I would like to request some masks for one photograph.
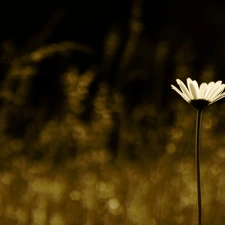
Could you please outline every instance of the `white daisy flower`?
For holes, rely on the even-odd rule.
[[[211,104],[225,97],[225,91],[224,93],[225,85],[225,84],[222,84],[222,81],[212,82],[208,83],[203,83],[199,86],[196,80],[192,80],[191,78],[187,78],[187,87],[180,79],[176,79],[176,81],[180,88],[180,90],[176,87],[173,85],[171,85],[172,89],[176,91],[183,99],[189,103],[194,107],[198,109],[202,109]]]

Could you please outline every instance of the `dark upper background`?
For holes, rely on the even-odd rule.
[[[20,2],[2,4],[0,10],[0,21],[1,33],[0,37],[1,51],[3,55],[5,43],[9,43],[14,52],[6,59],[1,59],[1,76],[3,80],[9,68],[11,59],[19,57],[36,49],[41,46],[53,43],[59,43],[63,41],[73,41],[90,47],[94,51],[94,55],[90,56],[80,53],[75,54],[69,59],[60,58],[48,59],[40,64],[40,73],[33,84],[31,101],[39,104],[41,98],[47,98],[51,96],[56,96],[59,91],[59,87],[54,88],[54,80],[64,72],[66,67],[73,64],[77,66],[83,71],[91,65],[97,65],[100,69],[96,82],[107,81],[114,87],[118,87],[130,100],[130,105],[134,105],[141,101],[149,101],[151,95],[156,93],[150,101],[160,96],[155,102],[163,107],[167,107],[166,100],[171,99],[170,83],[175,81],[175,71],[177,63],[175,59],[180,48],[184,48],[184,52],[189,52],[191,48],[195,56],[185,62],[192,67],[192,78],[198,79],[205,66],[209,64],[216,68],[216,79],[223,79],[225,72],[225,3],[221,1],[151,1],[145,0],[139,1],[141,14],[138,19],[143,25],[144,29],[140,34],[134,57],[129,66],[118,75],[118,65],[123,56],[124,47],[129,39],[129,22],[131,18],[132,5],[136,1],[127,1],[114,0],[112,1],[65,1],[53,4],[37,2],[24,3]],[[106,36],[113,27],[117,27],[121,39],[120,46],[115,54],[112,64],[104,70],[104,44]],[[154,66],[154,53],[160,43],[166,43],[169,49],[161,71]],[[129,78],[129,71],[134,70],[140,71],[143,64],[145,72],[144,78],[136,74],[133,78]],[[40,93],[39,86],[44,78],[46,84]]]
[[[57,124],[66,117],[65,95],[61,80],[62,75],[71,67],[77,67],[82,77],[83,72],[91,68],[95,71],[95,76],[88,89],[89,94],[84,100],[85,109],[78,119],[85,123],[90,129],[92,122],[92,113],[99,86],[104,82],[108,85],[110,96],[119,92],[125,97],[122,114],[112,112],[113,124],[113,130],[102,130],[102,136],[109,132],[107,144],[115,156],[122,149],[133,158],[137,158],[139,152],[149,152],[155,157],[164,153],[169,139],[167,131],[168,127],[175,124],[177,120],[176,109],[177,105],[182,104],[181,98],[171,91],[170,84],[175,84],[175,78],[185,80],[187,76],[200,81],[207,81],[220,79],[225,80],[225,3],[221,1],[196,1],[192,0],[176,1],[165,1],[135,0],[131,1],[112,0],[108,1],[64,1],[60,4],[54,3],[29,2],[3,3],[0,8],[0,64],[1,90],[12,91],[16,100],[21,92],[25,100],[20,105],[3,97],[0,102],[2,116],[0,129],[6,137],[6,144],[9,136],[16,139],[20,137],[27,146],[20,152],[27,154],[33,154],[35,158],[40,158],[47,152],[56,151],[36,144],[42,132],[52,119]],[[10,72],[15,66],[16,59],[28,54],[43,46],[64,41],[71,41],[85,46],[91,49],[91,54],[80,51],[71,51],[64,54],[59,53],[49,54],[38,62],[22,62],[15,76],[10,76]],[[27,83],[21,71],[28,67],[34,68],[34,72]],[[111,43],[118,45],[110,50],[106,43],[109,38],[118,40]],[[129,134],[133,138],[121,140],[121,129]],[[67,146],[59,142],[59,158],[63,147],[63,153]],[[215,127],[216,132],[223,129],[222,119],[219,128]],[[140,117],[137,121],[132,117],[136,112]],[[111,54],[110,60],[106,60],[106,52]],[[183,103],[183,112],[188,112]],[[221,117],[224,110],[218,110]],[[150,108],[150,112],[145,108],[147,104]],[[70,137],[65,137],[67,145]],[[135,25],[131,30],[130,24]],[[124,147],[120,146],[124,140]],[[216,106],[222,104],[221,100]],[[97,142],[99,137],[95,137]],[[143,158],[147,158],[144,153]]]

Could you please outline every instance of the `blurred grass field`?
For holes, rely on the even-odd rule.
[[[1,134],[0,209],[0,218],[1,224],[41,225],[50,224],[54,225],[103,224],[140,224],[144,225],[171,224],[195,224],[196,216],[196,194],[194,160],[194,147],[195,110],[178,97],[169,103],[174,118],[172,123],[166,125],[165,120],[169,111],[161,111],[151,102],[140,103],[128,113],[125,107],[124,96],[116,90],[112,90],[106,82],[100,82],[94,96],[89,96],[89,89],[96,76],[94,69],[88,70],[81,74],[75,67],[67,68],[66,72],[60,76],[64,97],[60,104],[61,110],[47,118],[44,108],[34,108],[26,103],[29,93],[29,80],[35,74],[36,68],[31,66],[29,59],[25,66],[19,60],[16,68],[12,67],[4,81],[1,93],[1,117],[0,130]],[[201,160],[203,205],[203,224],[218,225],[224,224],[225,188],[224,176],[225,172],[225,139],[222,125],[224,120],[224,106],[215,104],[206,109],[203,116]],[[26,60],[37,54],[39,50],[29,55]],[[88,108],[87,101],[91,97],[91,102]]]

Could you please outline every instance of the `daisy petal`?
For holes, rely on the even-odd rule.
[[[197,86],[192,83],[190,83],[190,91],[192,94],[195,100],[196,99],[197,101],[198,97],[198,92],[196,88],[196,87]]]
[[[187,97],[189,96],[187,96],[176,87],[173,85],[171,85],[171,88],[177,92],[185,101],[190,102],[190,98]]]
[[[211,104],[225,97],[225,92],[221,94],[216,97],[212,100],[211,99],[211,103],[209,104]]]
[[[181,80],[178,79],[176,80],[178,84],[180,87],[180,88],[185,95],[190,99],[193,99],[192,94],[191,96],[190,92],[185,85]]]
[[[220,93],[224,90],[225,86],[225,84],[222,84],[219,86],[218,87],[210,97],[210,101],[211,101],[216,97],[219,95],[220,95]]]
[[[196,80],[193,80],[192,84],[194,85],[196,93],[197,93],[197,99],[199,99],[199,96],[200,92],[198,84]]]
[[[203,97],[203,99],[209,99],[207,97],[208,95],[215,83],[213,82],[209,82],[211,83],[207,84],[207,87],[205,93]]]
[[[215,92],[222,83],[222,81],[219,81],[217,82],[213,85],[211,89],[208,93],[206,98],[209,100],[210,100],[212,96],[213,96]]]
[[[191,82],[192,84],[192,79],[191,78],[187,78],[187,87],[188,87],[192,100],[194,98],[191,93],[190,84]]]
[[[200,88],[199,99],[203,99],[205,93],[207,88],[207,84],[206,83],[202,83],[200,86]]]

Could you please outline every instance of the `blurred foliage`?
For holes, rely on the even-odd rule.
[[[180,30],[169,26],[163,30],[157,41],[150,38],[145,33],[147,25],[142,21],[145,2],[134,0],[130,8],[130,13],[125,32],[122,25],[116,22],[109,28],[102,43],[101,54],[92,47],[72,41],[45,44],[42,37],[46,37],[46,28],[40,35],[39,42],[29,42],[25,51],[19,51],[11,41],[7,40],[2,45],[1,63],[6,71],[1,81],[0,102],[0,218],[1,224],[42,225],[80,225],[127,224],[155,225],[194,224],[196,219],[196,197],[194,155],[195,110],[170,90],[170,83],[175,83],[175,78],[185,79],[189,76],[205,82],[220,78],[221,68],[215,60],[224,54],[224,47],[208,60],[202,62],[191,38],[174,38]],[[205,225],[222,225],[225,220],[224,208],[225,204],[225,184],[224,179],[225,165],[224,105],[222,101],[208,107],[203,114],[201,153],[203,208],[203,221]],[[211,22],[220,26],[222,21],[213,14]],[[59,20],[64,12],[58,10],[53,18]],[[54,21],[47,27],[55,26]]]

